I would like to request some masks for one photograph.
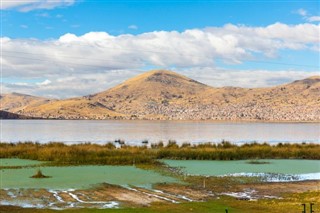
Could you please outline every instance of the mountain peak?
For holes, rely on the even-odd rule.
[[[143,83],[143,85],[147,85],[159,87],[163,86],[168,87],[182,87],[186,86],[199,87],[208,87],[204,84],[189,78],[185,76],[172,71],[166,70],[152,70],[147,72],[146,72],[130,79],[129,79],[122,84],[120,85],[125,87],[132,86],[138,84],[141,86]]]
[[[171,71],[163,70],[157,70],[149,73],[146,73],[150,75],[144,80],[147,81],[154,82],[158,82],[166,85],[170,85],[174,86],[174,85],[178,86],[182,83],[179,81],[185,81],[197,83],[202,84],[177,73]]]

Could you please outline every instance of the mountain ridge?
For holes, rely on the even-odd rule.
[[[14,112],[27,116],[34,117],[64,119],[139,119],[162,120],[210,120],[249,121],[320,121],[320,76],[314,76],[286,84],[265,88],[214,87],[209,86],[174,72],[165,70],[153,70],[129,79],[114,87],[98,93],[82,97],[60,100],[50,100],[42,104],[28,104],[19,110]]]

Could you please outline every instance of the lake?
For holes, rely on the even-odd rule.
[[[254,176],[261,177],[265,180],[270,182],[302,180],[320,180],[320,160],[295,160],[273,159],[263,159],[254,161],[246,160],[224,161],[195,160],[163,160],[161,161],[172,167],[180,168],[183,173],[189,175],[214,176]]]
[[[43,143],[52,141],[56,142],[73,143],[89,142],[98,143],[104,143],[118,139],[125,140],[127,144],[136,145],[141,144],[141,140],[148,140],[155,143],[161,141],[175,140],[179,143],[188,142],[194,143],[211,142],[219,142],[224,139],[236,143],[251,142],[253,141],[275,143],[280,142],[320,142],[320,123],[271,123],[239,122],[215,122],[201,121],[197,122],[193,121],[135,121],[113,120],[1,120],[1,142],[35,141]]]

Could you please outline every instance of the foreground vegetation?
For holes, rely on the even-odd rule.
[[[67,145],[63,143],[49,143],[43,144],[30,142],[10,143],[0,143],[0,158],[13,158],[28,159],[44,161],[49,161],[55,164],[60,165],[100,164],[117,165],[148,164],[159,164],[158,159],[171,159],[194,160],[228,160],[257,159],[320,159],[320,145],[308,143],[294,144],[284,144],[280,143],[276,145],[253,143],[240,145],[240,146],[224,141],[218,144],[211,143],[195,145],[185,144],[178,146],[174,141],[170,141],[166,146],[161,142],[157,144],[151,144],[150,147],[147,147],[148,142],[144,141],[144,146],[128,146],[119,142],[118,149],[114,143],[109,143],[101,145],[88,143],[82,144]]]

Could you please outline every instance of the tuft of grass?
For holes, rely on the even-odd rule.
[[[51,176],[48,176],[44,175],[40,169],[38,169],[36,174],[30,177],[31,178],[51,178]]]

